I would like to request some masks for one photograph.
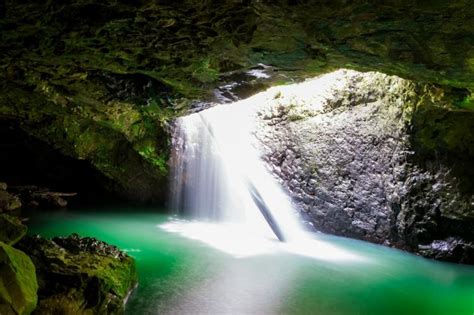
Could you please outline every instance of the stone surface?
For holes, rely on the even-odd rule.
[[[21,208],[22,204],[20,199],[16,196],[10,193],[5,190],[0,190],[0,213],[3,212],[10,212],[18,209]]]
[[[450,237],[444,240],[436,240],[429,244],[425,245],[420,245],[418,250],[422,255],[427,257],[450,262],[468,263],[472,263],[474,260],[474,242],[468,242],[458,238]]]
[[[440,88],[415,83],[393,76],[370,72],[338,71],[300,85],[297,89],[280,88],[260,112],[258,137],[262,144],[264,158],[292,196],[303,217],[321,231],[399,247],[432,257],[446,259],[455,249],[456,255],[449,258],[472,263],[472,241],[474,237],[474,177],[472,172],[474,157],[474,112],[458,109]],[[442,247],[438,243],[451,237],[457,241],[448,241],[450,249],[436,254]]]
[[[93,238],[83,238],[74,234],[68,237],[57,237],[51,240],[47,240],[38,236],[34,237],[27,237],[18,243],[18,247],[26,252],[32,259],[36,267],[39,286],[39,303],[36,312],[40,314],[119,314],[123,312],[124,302],[129,293],[135,286],[137,282],[137,276],[133,259],[115,247]]]
[[[22,314],[29,314],[35,309],[37,302],[37,292],[38,286],[35,273],[35,268],[30,258],[24,253],[0,241],[0,314],[11,315]]]
[[[48,189],[32,185],[27,186],[16,186],[11,189],[13,191],[18,195],[24,205],[28,208],[40,208],[44,210],[49,209],[58,209],[67,207],[68,203],[67,199],[75,197],[78,194],[74,193],[53,192]]]
[[[163,201],[167,195],[168,121],[193,106],[192,99],[212,97],[216,87],[220,87],[216,96],[233,97],[225,86],[241,82],[227,82],[232,75],[246,72],[262,64],[272,66],[272,72],[282,77],[275,82],[287,82],[344,67],[367,70],[377,70],[410,78],[449,86],[456,90],[457,103],[460,107],[473,108],[474,68],[474,8],[468,0],[442,1],[389,1],[379,2],[331,0],[265,1],[141,1],[137,2],[109,0],[95,3],[85,0],[71,2],[57,1],[44,2],[31,0],[19,1],[8,0],[1,3],[0,26],[0,117],[18,121],[27,133],[46,142],[67,156],[86,161],[102,174],[114,182],[109,188],[131,199],[141,201]],[[266,86],[256,84],[246,91],[251,93]]]
[[[27,227],[21,223],[19,218],[4,214],[0,214],[0,241],[8,245],[13,245],[26,235]]]

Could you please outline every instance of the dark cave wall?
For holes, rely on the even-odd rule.
[[[85,0],[71,2],[59,1],[8,0],[0,2],[0,117],[19,121],[27,133],[49,144],[65,155],[86,161],[112,181],[127,198],[139,201],[164,200],[166,193],[169,147],[167,122],[189,110],[193,99],[211,99],[212,90],[228,78],[229,73],[245,71],[261,63],[272,66],[274,73],[279,75],[278,83],[304,78],[343,67],[365,70],[375,70],[448,86],[459,90],[457,103],[460,108],[471,108],[474,71],[474,8],[468,0],[444,1],[379,1],[371,4],[364,1],[142,1],[104,1],[99,3]]]
[[[69,205],[76,204],[110,202],[114,200],[120,200],[120,195],[112,193],[118,190],[114,182],[107,178],[85,160],[79,160],[62,154],[46,143],[31,136],[22,130],[16,121],[0,120],[0,180],[7,183],[10,190],[26,185],[30,185],[47,188],[53,191],[79,193],[75,197],[70,199]]]

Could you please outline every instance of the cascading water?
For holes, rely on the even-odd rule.
[[[178,233],[189,238],[199,240],[237,257],[241,257],[283,250],[320,259],[356,260],[361,258],[321,241],[314,239],[314,235],[308,235],[301,224],[289,198],[266,167],[261,157],[255,136],[257,115],[261,105],[273,98],[275,92],[270,90],[247,99],[230,104],[217,106],[178,119],[173,137],[171,199],[171,208],[179,215],[175,221],[159,226],[168,231]],[[277,245],[276,239],[285,240],[284,244]],[[191,218],[192,222],[183,218]]]
[[[289,199],[265,167],[254,144],[253,132],[256,106],[249,100],[226,105],[218,106],[179,119],[174,139],[173,170],[172,207],[180,213],[189,215],[195,218],[225,222],[243,223],[247,228],[268,229],[265,225],[270,226],[276,236],[281,240],[294,239],[301,231]]]

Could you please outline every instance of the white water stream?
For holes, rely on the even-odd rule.
[[[172,207],[180,213],[203,220],[210,220],[241,225],[252,231],[267,231],[269,226],[256,203],[255,198],[260,202],[260,207],[264,207],[285,240],[293,240],[299,237],[302,231],[293,208],[288,197],[265,167],[255,146],[253,135],[256,106],[251,101],[242,101],[227,105],[218,106],[178,119],[175,150],[173,159],[174,163]]]
[[[250,98],[230,104],[218,106],[196,113],[178,119],[173,140],[171,209],[187,220],[177,219],[160,227],[190,238],[199,240],[230,254],[239,257],[272,252],[283,248],[296,253],[326,259],[354,259],[353,255],[328,244],[316,240],[305,231],[288,197],[274,177],[267,169],[257,148],[254,133],[256,126],[256,114],[264,99],[274,94],[267,91]],[[278,243],[278,239],[285,240],[284,244]]]

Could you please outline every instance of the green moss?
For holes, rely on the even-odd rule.
[[[303,115],[297,114],[291,114],[289,115],[288,115],[287,119],[292,122],[302,120],[302,119],[307,118]]]
[[[470,95],[465,97],[461,100],[454,102],[454,105],[459,108],[470,110],[474,110],[474,94],[472,94]]]
[[[138,150],[139,154],[149,162],[155,166],[165,175],[166,175],[168,171],[168,167],[167,163],[168,159],[168,156],[162,152],[158,152],[155,147],[153,143],[145,140],[144,142],[138,145],[139,149]]]
[[[0,241],[9,245],[13,245],[26,235],[27,227],[21,223],[21,221],[16,217],[4,214],[0,214]]]
[[[211,83],[217,80],[218,79],[219,71],[211,66],[211,63],[210,58],[204,58],[204,59],[191,66],[190,71],[191,69],[192,75],[193,77],[202,83]]]
[[[258,1],[247,4],[240,1],[203,2],[191,1],[186,11],[180,6],[152,3],[134,6],[118,1],[107,1],[96,4],[83,0],[72,3],[31,1],[9,1],[5,18],[0,20],[2,35],[0,69],[0,116],[20,121],[26,132],[49,143],[62,152],[75,158],[85,159],[110,178],[124,186],[137,170],[146,169],[140,188],[155,182],[165,183],[166,158],[169,150],[166,130],[170,120],[186,112],[193,100],[212,96],[213,89],[222,84],[229,73],[245,71],[261,62],[272,66],[280,73],[273,84],[283,84],[346,66],[358,70],[376,70],[409,78],[464,88],[473,88],[474,59],[469,48],[469,15],[446,14],[434,16],[432,10],[417,4],[412,8],[427,18],[414,21],[406,12],[404,4],[372,6],[356,3],[349,4],[343,8],[328,2],[320,6],[313,6],[302,1],[295,5],[275,4],[270,1]],[[107,81],[109,77],[132,77],[139,74],[155,80],[167,88],[144,96],[140,95],[147,83],[132,80],[116,88],[116,81]],[[474,109],[472,97],[460,101],[456,104],[461,110]],[[311,113],[291,112],[288,119],[296,120],[308,118]],[[365,17],[373,16],[372,10],[386,18],[380,20]],[[465,5],[464,1],[455,1],[460,13]],[[143,84],[130,93],[127,87]],[[85,14],[93,9],[96,14]],[[401,28],[405,32],[392,32]]]
[[[24,253],[0,241],[0,310],[10,306],[16,314],[29,314],[35,309],[37,302],[37,294],[38,286],[36,278],[35,268],[30,258]]]
[[[83,238],[74,234],[66,238],[55,238],[51,240],[47,240],[40,237],[28,237],[23,241],[19,243],[20,247],[31,256],[36,266],[42,294],[37,310],[38,314],[122,314],[124,301],[130,291],[137,284],[137,276],[134,259],[116,248],[98,240],[90,238]]]

